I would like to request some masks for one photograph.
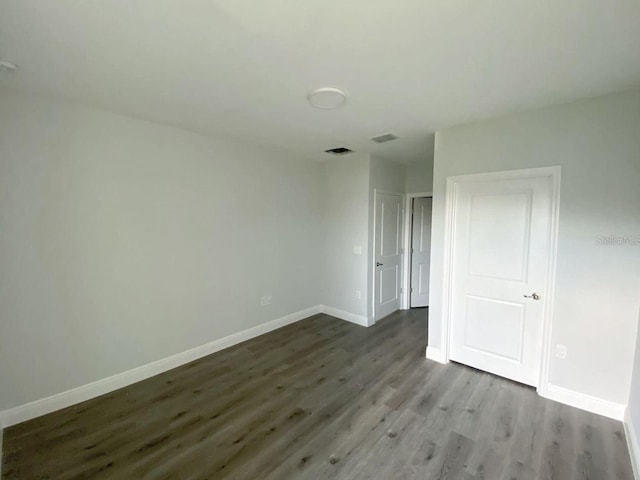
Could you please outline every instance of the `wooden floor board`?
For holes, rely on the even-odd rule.
[[[425,359],[427,309],[397,312],[367,329],[322,314],[314,316],[109,394],[7,429],[4,435],[3,480],[58,479],[301,479],[388,479],[522,480],[545,479],[576,480],[632,480],[631,467],[621,423],[564,406],[539,397],[533,389],[457,364],[441,365]]]

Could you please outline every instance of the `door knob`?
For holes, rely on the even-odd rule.
[[[541,298],[539,294],[534,292],[530,295],[524,295],[524,298],[531,298],[535,300],[539,300]]]
[[[383,263],[377,262],[376,263],[376,267],[383,266]]]

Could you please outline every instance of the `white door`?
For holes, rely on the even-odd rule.
[[[499,180],[463,181],[457,185],[454,209],[453,260],[450,353],[450,359],[530,385],[537,386],[542,345],[543,320],[548,262],[550,254],[552,183],[551,177],[532,177]]]
[[[410,307],[425,307],[429,305],[429,286],[430,264],[431,230],[432,198],[415,198],[413,202],[412,223],[411,266],[411,274]]]
[[[374,319],[378,320],[392,313],[400,308],[400,276],[401,254],[401,228],[403,195],[399,194],[382,193],[376,191],[375,213],[374,280]]]

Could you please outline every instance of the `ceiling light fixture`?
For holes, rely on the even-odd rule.
[[[323,109],[332,109],[340,107],[346,102],[346,96],[345,92],[337,88],[331,87],[322,87],[314,90],[308,94],[307,99],[312,106]]]
[[[16,71],[18,67],[14,64],[10,62],[0,60],[0,71],[5,72],[11,72]]]

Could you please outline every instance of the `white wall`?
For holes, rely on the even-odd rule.
[[[433,156],[431,156],[419,162],[410,163],[406,165],[405,192],[408,193],[418,193],[431,192],[433,188]]]
[[[405,181],[406,167],[402,164],[371,155],[370,160],[370,165],[369,178],[371,201],[373,198],[373,190],[378,189],[401,193],[405,193]]]
[[[425,155],[419,161],[406,164],[405,193],[418,193],[431,192],[433,187],[434,146],[435,142],[435,134],[428,136],[424,146]]]
[[[405,177],[405,169],[404,165],[373,156],[355,153],[344,157],[327,160],[322,165],[322,189],[324,218],[322,235],[324,247],[323,260],[323,304],[362,317],[371,322],[373,311],[372,297],[373,261],[372,257],[373,239],[373,204],[374,188],[404,193]],[[362,255],[353,254],[356,246],[362,247]],[[362,298],[356,299],[356,291],[360,292]]]
[[[638,319],[640,280],[640,246],[598,246],[598,235],[640,235],[640,91],[583,101],[448,129],[437,134],[434,173],[434,202],[429,345],[439,349],[442,323],[442,297],[445,181],[451,175],[555,165],[562,165],[562,183],[556,301],[553,322],[552,342],[568,345],[568,357],[563,360],[551,358],[551,384],[624,405],[628,401]]]
[[[640,318],[636,340],[636,349],[631,381],[630,394],[628,404],[627,419],[628,423],[627,427],[631,437],[632,457],[636,461],[637,477],[640,472]]]
[[[321,165],[322,177],[323,218],[321,235],[324,248],[319,266],[322,270],[322,298],[325,305],[364,317],[367,317],[367,284],[369,181],[369,155],[351,154],[326,161]],[[362,246],[362,255],[355,255],[353,250],[355,246]],[[356,299],[356,290],[361,291],[361,299]]]
[[[0,403],[0,411],[115,374],[320,303],[319,281],[320,247],[320,165],[229,143],[171,128],[60,102],[52,102],[0,90]],[[261,308],[259,297],[267,292],[273,295],[273,306]],[[366,192],[362,218],[366,225]]]

